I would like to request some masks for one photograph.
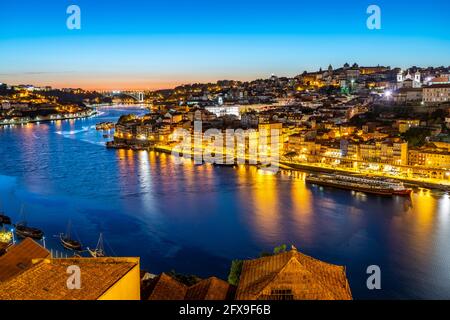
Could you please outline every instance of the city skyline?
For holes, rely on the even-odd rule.
[[[93,3],[82,0],[76,3],[81,9],[82,30],[67,30],[66,25],[68,0],[56,5],[28,0],[28,9],[24,10],[21,4],[8,2],[2,5],[0,24],[2,31],[0,37],[2,69],[0,73],[0,81],[7,83],[32,83],[39,86],[48,85],[58,88],[69,87],[102,90],[126,89],[131,90],[152,90],[170,88],[183,84],[201,82],[215,82],[220,79],[249,80],[268,77],[272,73],[282,76],[294,76],[306,70],[311,71],[331,65],[336,66],[356,62],[362,65],[387,65],[405,68],[413,65],[428,66],[446,65],[450,50],[450,37],[446,31],[445,16],[450,4],[439,3],[440,10],[436,10],[436,4],[414,1],[390,3],[386,1],[377,1],[381,9],[382,30],[369,30],[366,26],[368,1],[357,4],[329,2],[325,5],[288,1],[282,6],[266,2],[247,1],[244,5],[233,1],[226,7],[204,2],[190,4],[179,2],[173,5],[132,0],[126,7],[104,1]]]

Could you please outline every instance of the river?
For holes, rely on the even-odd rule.
[[[100,231],[104,234],[106,251],[113,256],[141,256],[141,267],[152,273],[174,270],[180,273],[194,274],[204,277],[213,275],[226,279],[232,259],[252,258],[281,244],[293,244],[304,253],[328,262],[346,266],[352,292],[356,299],[450,298],[450,195],[444,192],[416,189],[411,199],[398,197],[388,198],[341,190],[305,185],[303,173],[272,175],[261,174],[253,167],[226,168],[207,165],[196,166],[191,163],[176,164],[170,155],[143,151],[108,150],[102,133],[95,130],[96,122],[115,121],[120,115],[133,112],[141,115],[144,110],[118,107],[102,108],[99,116],[93,118],[41,123],[0,128],[0,189],[1,209],[15,220],[19,220],[22,205],[29,224],[45,230],[47,248],[63,252],[56,235],[65,231],[68,221],[72,221],[74,233],[86,246],[95,247]],[[369,291],[366,285],[366,268],[371,265],[381,266],[382,290]]]

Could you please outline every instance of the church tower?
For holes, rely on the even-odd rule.
[[[418,71],[417,71],[414,76],[414,80],[413,87],[416,88],[420,88],[422,86],[421,79],[421,73]]]
[[[403,72],[401,69],[397,75],[397,81],[398,83],[402,83],[404,79],[403,78]]]
[[[421,75],[419,71],[418,70],[415,74],[414,81],[420,83],[421,81]]]

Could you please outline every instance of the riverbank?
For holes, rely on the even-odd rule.
[[[353,170],[347,170],[342,168],[332,167],[326,167],[322,165],[298,163],[294,163],[287,161],[280,161],[279,165],[280,169],[295,171],[327,173],[337,173],[345,175],[356,175],[368,177],[387,178],[403,182],[405,185],[413,187],[419,187],[429,189],[442,190],[440,191],[450,192],[450,184],[443,184],[430,179],[426,180],[425,179],[421,180],[375,173],[367,174]],[[142,146],[138,147],[134,145],[116,144],[109,144],[107,148],[120,149],[130,149],[135,151],[144,150],[152,150],[168,154],[172,154],[172,150],[170,147],[156,146]],[[193,151],[189,155],[194,156]]]
[[[88,118],[97,115],[97,111],[93,110],[92,111],[79,113],[75,114],[62,116],[58,115],[53,115],[38,117],[34,119],[26,119],[28,118],[22,119],[23,118],[18,119],[14,119],[4,120],[0,121],[0,126],[20,125],[24,125],[34,123],[65,120],[79,119]]]
[[[356,175],[368,177],[374,177],[394,179],[403,182],[405,185],[413,187],[420,187],[428,189],[434,189],[444,191],[450,191],[450,184],[448,185],[443,184],[439,183],[435,183],[431,181],[421,181],[413,179],[403,178],[392,176],[391,175],[387,176],[382,174],[378,174],[374,173],[368,174],[361,173],[353,170],[353,171],[332,167],[334,168],[330,168],[309,164],[297,164],[281,161],[283,162],[279,162],[284,165],[286,170],[288,167],[290,170],[299,171],[304,171],[324,173],[337,173],[345,175]]]

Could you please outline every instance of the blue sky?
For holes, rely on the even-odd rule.
[[[301,0],[257,1],[251,0],[207,1],[203,0],[179,1],[129,0],[125,1],[87,0],[33,0],[13,1],[2,0],[0,4],[0,82],[107,89],[119,88],[162,88],[184,83],[234,78],[245,80],[269,76],[273,74],[292,76],[306,70],[312,70],[332,64],[336,66],[356,62],[363,65],[385,65],[405,67],[412,65],[450,65],[450,2],[445,0],[416,1],[408,0],[305,1]],[[81,7],[82,30],[68,30],[66,26],[66,9],[71,3]],[[366,9],[371,3],[381,7],[382,30],[369,30],[366,26]]]

